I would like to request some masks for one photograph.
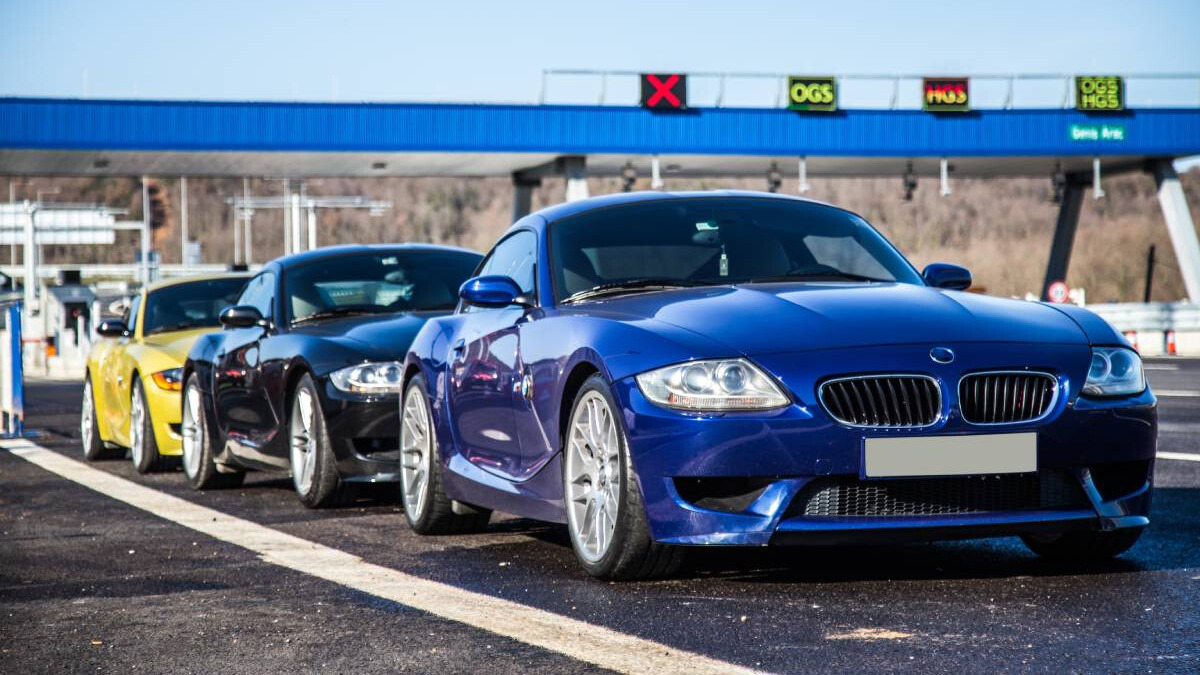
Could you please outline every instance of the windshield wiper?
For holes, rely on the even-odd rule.
[[[385,313],[390,313],[392,310],[382,307],[346,306],[321,310],[315,313],[304,316],[293,320],[292,325],[318,320],[358,315],[365,315]]]
[[[586,290],[575,293],[563,300],[561,304],[566,304],[607,295],[613,295],[636,291],[647,291],[694,287],[698,286],[711,285],[702,282],[670,278],[639,278],[607,283],[598,285]]]
[[[881,279],[837,270],[822,270],[818,271],[804,271],[765,277],[753,278],[743,283],[761,283],[784,282],[809,279],[843,279],[853,281],[888,283],[894,280]]]

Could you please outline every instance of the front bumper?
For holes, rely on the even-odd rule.
[[[399,395],[390,395],[369,397],[340,391],[324,377],[318,388],[321,393],[321,402],[325,417],[326,428],[341,479],[348,482],[390,482],[399,480]]]
[[[142,386],[159,454],[163,456],[181,456],[182,450],[180,429],[181,419],[181,392],[162,389],[153,381],[152,377],[143,377]]]
[[[1104,402],[1062,395],[1049,416],[1041,421],[983,428],[962,422],[952,400],[947,400],[944,419],[930,429],[895,431],[854,429],[835,423],[816,405],[798,401],[781,410],[763,413],[691,414],[664,409],[645,400],[632,377],[614,383],[613,393],[622,409],[634,470],[642,491],[652,537],[661,543],[693,545],[834,544],[1004,536],[1034,532],[1141,527],[1148,525],[1157,419],[1156,402],[1149,390],[1134,398]],[[960,511],[936,508],[943,498],[933,498],[933,508],[905,508],[895,513],[829,513],[806,508],[802,502],[822,480],[876,492],[881,482],[863,475],[863,439],[869,436],[1001,433],[1037,431],[1038,474],[1015,475],[1017,481],[1032,482],[1032,490],[1057,481],[1068,498],[1039,502],[1037,494],[1025,507],[1011,500],[1000,507],[983,506]],[[899,493],[917,501],[925,484],[943,494],[947,486],[931,478],[900,479]],[[976,481],[1007,480],[1011,477],[973,477]]]

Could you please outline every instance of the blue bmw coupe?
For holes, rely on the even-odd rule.
[[[1157,428],[1156,400],[1146,384],[1139,357],[1109,325],[1084,309],[966,294],[971,275],[960,267],[936,263],[919,272],[863,218],[839,208],[803,199],[756,193],[629,193],[555,206],[521,219],[502,238],[461,289],[456,313],[425,323],[407,355],[401,411],[402,493],[407,521],[420,534],[466,532],[485,526],[493,509],[566,525],[579,562],[593,576],[612,579],[652,578],[676,571],[688,546],[864,543],[1019,535],[1038,555],[1073,560],[1112,557],[1130,548],[1147,525]]]

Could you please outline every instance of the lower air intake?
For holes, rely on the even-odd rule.
[[[931,478],[867,481],[849,477],[820,478],[806,485],[792,502],[786,517],[853,517],[932,516],[1012,511],[1067,509],[1088,506],[1077,480],[1065,471],[1050,470],[1034,474],[1019,474],[965,477]]]

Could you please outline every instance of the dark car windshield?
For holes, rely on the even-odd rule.
[[[481,258],[478,254],[462,251],[416,250],[348,255],[314,261],[288,271],[285,278],[285,291],[292,322],[339,316],[414,311],[451,310],[457,305],[459,287],[471,275]]]
[[[234,304],[246,282],[246,278],[230,277],[174,284],[148,293],[143,326],[143,335],[203,327],[215,327],[219,325],[218,315],[225,308]]]
[[[636,288],[654,290],[679,286],[803,280],[867,282],[876,281],[923,283],[915,270],[886,240],[858,216],[830,206],[795,200],[734,197],[679,199],[635,203],[589,211],[555,222],[549,231],[556,299],[589,297],[597,290]]]

